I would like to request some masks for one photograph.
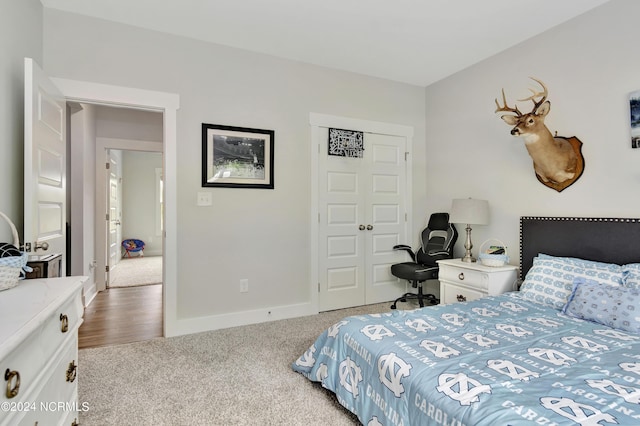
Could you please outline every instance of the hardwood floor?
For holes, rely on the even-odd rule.
[[[124,288],[112,288],[99,293],[92,302],[85,310],[83,323],[79,329],[79,349],[126,343],[151,339],[162,336],[162,284]]]

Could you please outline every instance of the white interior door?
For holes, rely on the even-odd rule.
[[[322,127],[319,139],[320,144],[318,162],[318,222],[318,250],[319,310],[323,311],[393,300],[404,292],[406,285],[390,274],[390,265],[404,260],[403,254],[392,250],[394,245],[406,242],[406,205],[407,201],[405,152],[406,137],[368,133],[364,135],[364,154],[362,158],[351,158],[327,155],[328,129]]]
[[[406,163],[405,159],[406,145],[406,137],[375,134],[366,134],[365,166],[368,168],[362,172],[367,181],[366,190],[366,259],[365,270],[367,271],[365,297],[365,305],[393,300],[405,292],[405,285],[390,273],[391,264],[407,261],[406,254],[392,249],[397,244],[407,244],[406,225]]]
[[[365,233],[366,227],[364,219],[365,190],[362,183],[364,158],[350,158],[327,155],[328,129],[322,128],[320,137],[319,176],[319,229],[319,308],[323,311],[364,304],[365,296]]]
[[[35,254],[54,253],[62,253],[62,269],[63,275],[66,268],[66,148],[65,125],[66,103],[62,94],[32,58],[25,58],[25,95],[24,176],[24,235],[25,251]]]
[[[109,255],[108,262],[108,274],[117,264],[121,257],[120,241],[122,240],[121,223],[122,219],[121,198],[122,189],[121,186],[121,169],[120,156],[115,150],[108,150],[109,166],[107,170],[108,176],[108,207],[109,211],[108,222],[108,230],[109,234],[108,243],[109,244],[108,251]]]

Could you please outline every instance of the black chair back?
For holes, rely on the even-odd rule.
[[[430,217],[427,227],[423,231],[421,235],[421,246],[416,255],[417,263],[432,266],[437,266],[436,261],[453,257],[453,248],[458,236],[457,230],[453,224],[449,223],[449,213],[433,213]]]

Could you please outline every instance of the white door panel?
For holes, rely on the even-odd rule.
[[[66,149],[65,126],[66,104],[63,96],[53,83],[32,59],[25,58],[25,94],[24,177],[24,236],[25,250],[33,254],[56,253],[62,253],[62,271],[66,270]]]
[[[367,150],[371,153],[371,161],[367,163],[371,186],[368,192],[367,206],[368,210],[367,224],[371,224],[372,229],[367,231],[368,244],[366,269],[368,273],[365,303],[370,304],[393,300],[405,292],[404,284],[390,274],[391,265],[405,260],[403,253],[393,250],[394,245],[406,243],[406,164],[405,159],[406,141],[404,137],[377,134],[366,134],[365,138]]]
[[[363,193],[360,186],[360,175],[358,170],[354,168],[354,159],[324,155],[319,158],[320,170],[324,170],[319,179],[319,190],[320,206],[319,219],[320,223],[319,232],[319,268],[320,296],[319,303],[323,310],[337,309],[346,306],[361,305],[364,298],[364,258],[363,254],[364,236],[360,229],[362,214]],[[327,153],[327,129],[322,129],[324,144],[320,152]]]
[[[108,242],[108,258],[107,283],[109,283],[110,273],[120,260],[121,256],[121,248],[120,244],[121,240],[122,219],[121,208],[122,178],[121,163],[122,151],[118,150],[107,150],[107,156],[109,163],[109,167],[106,171],[108,175],[108,222],[107,227],[109,235]]]

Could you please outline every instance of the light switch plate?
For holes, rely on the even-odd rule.
[[[212,194],[209,192],[198,192],[197,197],[197,206],[211,206],[212,204]]]

